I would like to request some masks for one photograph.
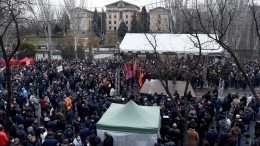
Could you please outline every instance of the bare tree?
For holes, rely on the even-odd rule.
[[[260,15],[260,6],[257,6],[255,2],[255,0],[250,0],[252,1],[248,1],[248,5],[252,13],[253,20],[254,22],[255,30],[257,37],[258,41],[256,43],[258,44],[255,46],[259,47],[260,45],[260,30],[259,26],[260,28],[259,24],[260,26],[259,22],[260,18],[259,19]],[[260,55],[260,48],[258,48],[259,53]]]
[[[229,30],[230,30],[234,29],[231,27],[238,9],[239,9],[238,5],[237,5],[233,3],[234,1],[229,0],[225,0],[213,2],[209,0],[205,0],[205,8],[208,10],[207,17],[203,16],[203,10],[205,10],[198,6],[200,6],[200,1],[196,0],[193,9],[196,12],[192,15],[187,14],[185,9],[183,7],[179,9],[183,10],[183,15],[187,18],[188,17],[192,17],[199,25],[197,26],[197,30],[201,33],[207,34],[207,35],[217,43],[225,50],[230,54],[233,59],[239,70],[242,74],[250,89],[253,95],[259,100],[258,96],[247,74],[241,65],[239,60],[234,52],[235,48],[230,45],[227,41],[227,37]],[[186,18],[186,23],[190,26],[191,26],[191,22],[187,21],[187,19]],[[213,34],[215,35],[210,35]]]
[[[76,59],[78,58],[77,55],[78,40],[80,31],[82,26],[82,23],[84,19],[87,5],[87,0],[80,0],[79,6],[78,7],[75,0],[64,0],[65,7],[67,12],[69,16],[71,21],[70,20],[70,25],[72,29],[74,37],[74,50]]]
[[[49,50],[49,54],[48,56],[51,61],[52,59],[52,57],[53,51],[51,37],[52,39],[52,24],[54,20],[55,9],[51,6],[51,3],[53,3],[49,0],[37,0],[38,2],[38,7],[40,14],[39,18],[42,23],[40,24],[43,24],[42,27],[46,35],[47,45],[47,49]]]
[[[53,56],[52,40],[51,42],[52,32],[52,25],[54,21],[55,13],[55,9],[52,5],[52,0],[37,0],[38,4],[38,9],[40,14],[39,15],[41,21],[42,19],[44,25],[43,27],[45,31],[47,43],[47,47],[49,51],[49,59],[51,60],[53,59],[52,54]]]
[[[27,11],[30,3],[30,1],[26,0],[6,0],[0,2],[0,11],[1,15],[0,24],[0,43],[1,49],[3,53],[3,57],[5,61],[6,67],[6,72],[5,72],[7,87],[7,101],[6,112],[4,122],[4,127],[9,127],[10,125],[10,118],[9,120],[11,109],[12,91],[11,72],[10,61],[11,59],[19,49],[21,41],[20,34],[20,27],[22,26],[21,22],[23,22],[23,17]],[[7,50],[6,46],[5,48],[4,40],[8,33],[14,33],[14,36],[16,40],[15,47],[11,50]],[[9,131],[9,128],[6,128],[7,132]]]
[[[191,81],[194,71],[198,66],[200,62],[201,64],[201,58],[202,44],[198,34],[197,33],[193,34],[189,34],[191,35],[190,39],[193,44],[199,49],[199,56],[197,60],[192,60],[192,59],[188,57],[186,61],[180,60],[176,60],[175,62],[167,63],[167,58],[165,62],[158,53],[157,50],[158,45],[157,42],[156,34],[150,33],[149,34],[145,34],[147,40],[152,47],[154,51],[154,58],[155,62],[152,70],[155,72],[155,77],[159,78],[159,79],[167,94],[171,100],[173,104],[173,109],[175,113],[176,113],[182,124],[181,127],[182,127],[182,131],[183,139],[182,141],[183,145],[188,145],[188,138],[187,134],[188,128],[188,101],[187,97],[188,87]],[[179,107],[179,106],[176,102],[176,100],[172,93],[171,89],[169,87],[169,83],[170,77],[175,76],[180,76],[180,74],[184,77],[186,81],[184,93],[183,97],[184,101],[184,103],[183,107]]]
[[[57,23],[55,24],[59,25],[63,32],[63,36],[65,36],[69,26],[69,18],[65,8],[62,6],[60,7],[62,8],[57,8],[56,11]]]

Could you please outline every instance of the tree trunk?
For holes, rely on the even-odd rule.
[[[188,129],[188,122],[187,124],[188,120],[188,101],[187,97],[188,87],[190,83],[191,78],[189,76],[186,82],[184,93],[184,115],[183,115],[185,120],[183,121],[184,125],[183,123],[183,130],[182,128],[183,132],[183,143],[182,141],[183,146],[187,146],[188,144],[188,137],[187,133]]]
[[[182,121],[186,123],[183,123],[182,128],[183,133],[182,134],[183,138],[182,139],[182,146],[188,146],[188,136],[187,132],[188,130],[188,126],[187,121]]]
[[[11,79],[11,75],[10,60],[8,59],[9,60],[5,60],[6,64],[6,77],[7,91],[8,93],[6,98],[7,98],[6,112],[4,122],[4,123],[5,130],[8,134],[9,130],[10,125],[11,127],[9,118],[10,117],[11,109],[11,104],[12,92]]]

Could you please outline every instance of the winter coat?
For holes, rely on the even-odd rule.
[[[54,137],[50,136],[48,136],[48,138],[47,136],[45,140],[42,145],[43,146],[57,146],[58,142]]]
[[[206,138],[209,143],[210,144],[214,144],[216,141],[218,137],[218,132],[214,129],[210,129],[206,134]]]
[[[227,146],[228,145],[228,141],[230,137],[229,131],[227,130],[223,131],[220,131],[218,136],[219,144],[221,146]]]
[[[197,132],[196,133],[195,129],[189,129],[187,133],[188,135],[188,146],[196,146],[198,141],[199,141],[199,136]]]

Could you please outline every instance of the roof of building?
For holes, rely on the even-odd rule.
[[[155,7],[157,8],[150,9],[149,12],[158,11],[158,10],[170,12],[170,10],[166,8],[162,7]]]
[[[93,13],[95,13],[93,11],[83,8],[77,7],[71,10],[74,11],[78,11],[76,10],[82,11],[82,10],[86,12]]]
[[[133,7],[139,9],[141,9],[136,5],[120,0],[118,1],[117,1],[113,3],[106,5],[104,6],[107,8],[120,7],[120,6],[123,7]]]

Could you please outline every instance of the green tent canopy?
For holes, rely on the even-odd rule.
[[[111,105],[101,118],[96,125],[97,129],[104,130],[123,132],[137,133],[154,134],[158,134],[160,125],[160,108],[156,106],[140,106],[131,100],[126,104],[118,104],[112,103]]]

